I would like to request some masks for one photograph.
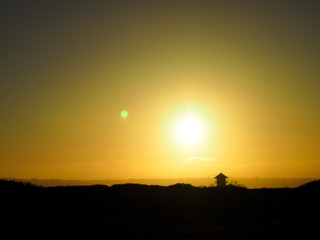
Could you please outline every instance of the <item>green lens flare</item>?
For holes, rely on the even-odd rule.
[[[128,116],[128,112],[125,110],[124,109],[121,113],[121,117],[124,118],[126,118]]]

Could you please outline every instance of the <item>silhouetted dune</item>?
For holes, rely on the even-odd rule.
[[[166,187],[132,184],[114,185],[110,187],[102,185],[84,186],[41,187],[26,183],[10,181],[0,181],[2,215],[6,222],[2,227],[14,237],[40,237],[48,234],[52,237],[80,237],[114,239],[126,238],[135,239],[267,239],[276,239],[312,235],[316,231],[319,220],[320,185],[319,181],[314,181],[297,188],[265,189],[248,189],[234,186],[201,188],[186,184],[177,184]]]
[[[320,191],[320,180],[314,180],[316,181],[312,181],[308,183],[302,185],[298,188],[310,189],[311,190]]]

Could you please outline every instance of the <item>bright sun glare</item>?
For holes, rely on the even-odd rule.
[[[168,114],[164,122],[162,130],[164,141],[167,145],[169,152],[180,159],[189,157],[210,155],[213,151],[216,133],[215,129],[216,127],[216,123],[209,109],[199,104],[187,102],[187,103],[176,105]]]
[[[194,143],[200,139],[203,134],[203,126],[199,120],[194,117],[190,116],[189,116],[182,118],[178,123],[176,129],[176,134],[179,140],[185,143],[189,144]]]

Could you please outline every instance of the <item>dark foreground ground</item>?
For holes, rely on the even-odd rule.
[[[130,184],[116,185],[109,187],[101,185],[69,187],[40,187],[25,183],[1,180],[0,184],[1,230],[1,235],[9,234],[7,239],[46,239],[51,238],[68,239],[142,239],[299,239],[307,239],[318,235],[320,228],[320,181],[315,181],[293,189],[286,188],[276,189],[250,189],[235,187],[216,188],[218,187],[199,188],[183,184],[178,184],[167,187]]]

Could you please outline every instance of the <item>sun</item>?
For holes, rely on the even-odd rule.
[[[193,116],[186,116],[181,119],[178,122],[176,126],[176,136],[178,140],[184,143],[191,144],[196,142],[201,139],[201,138],[203,134],[203,125],[200,120]]]
[[[209,108],[201,104],[189,102],[178,104],[170,109],[170,110],[163,120],[162,128],[159,129],[163,137],[163,141],[169,153],[180,159],[184,159],[192,157],[207,156],[211,155],[214,150],[217,136],[217,123],[215,117]]]

